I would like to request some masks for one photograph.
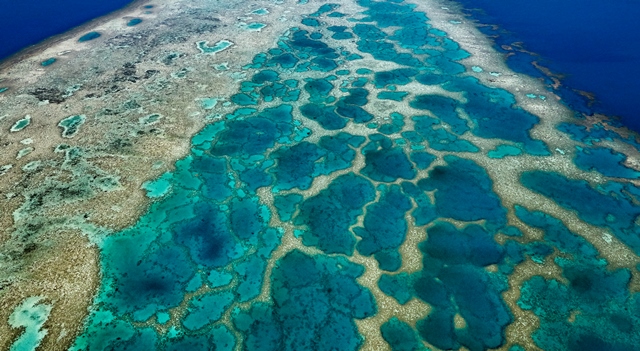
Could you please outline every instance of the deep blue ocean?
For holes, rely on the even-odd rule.
[[[500,28],[493,31],[489,26],[483,29],[484,33],[500,35],[495,41],[499,45],[522,41],[525,49],[541,56],[536,58],[521,52],[508,59],[511,69],[532,75],[541,75],[531,64],[531,60],[537,60],[554,72],[565,76],[560,94],[574,109],[587,113],[600,112],[621,117],[624,124],[636,131],[640,131],[640,18],[640,0],[540,0],[536,1],[514,0],[459,0],[472,16],[482,23],[496,25]],[[570,89],[575,89],[594,93],[597,101],[589,108],[588,101]]]
[[[27,47],[38,43],[47,38],[67,31],[86,22],[121,8],[132,2],[132,0],[96,0],[90,1],[70,0],[45,1],[41,0],[0,0],[0,61]]]

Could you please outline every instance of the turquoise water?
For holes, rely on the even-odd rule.
[[[135,26],[143,22],[144,21],[140,18],[133,18],[127,22],[127,26]]]
[[[73,115],[75,116],[70,116],[60,121],[58,125],[59,127],[63,128],[62,136],[65,138],[70,138],[77,134],[80,126],[86,121],[86,116],[82,115]]]
[[[56,62],[58,60],[55,58],[49,58],[49,59],[42,61],[41,64],[44,67],[48,66]]]
[[[17,132],[22,130],[27,127],[31,124],[31,116],[28,115],[23,118],[15,122],[15,123],[10,129],[11,132]]]
[[[84,42],[93,40],[99,38],[101,35],[101,33],[93,31],[91,32],[89,32],[81,36],[78,40],[80,42]]]
[[[535,315],[539,322],[531,337],[537,346],[546,350],[635,350],[640,343],[640,295],[630,290],[631,268],[611,268],[598,250],[552,214],[528,209],[525,203],[506,204],[495,189],[493,178],[477,158],[547,157],[553,154],[545,142],[531,135],[540,118],[517,106],[513,93],[484,85],[459,62],[470,55],[441,31],[431,27],[428,15],[401,1],[358,1],[366,10],[358,19],[338,13],[339,4],[325,4],[286,33],[271,50],[257,54],[246,68],[254,70],[230,99],[238,108],[194,135],[190,154],[176,163],[174,172],[144,186],[149,196],[157,199],[135,225],[106,238],[101,247],[102,283],[84,329],[72,348],[78,350],[237,350],[358,350],[366,342],[357,324],[380,313],[379,296],[362,282],[368,269],[357,260],[372,258],[382,276],[374,283],[382,294],[403,306],[417,299],[426,310],[415,324],[393,316],[380,325],[380,334],[392,350],[460,349],[483,350],[505,346],[514,314],[504,297],[517,267],[527,261],[557,265],[560,278],[535,275],[523,281],[516,306]],[[624,138],[611,130],[584,127],[579,122],[558,124],[557,129],[580,144],[573,160],[577,168],[612,178],[598,186],[547,170],[529,170],[519,177],[522,186],[577,215],[583,221],[610,233],[640,256],[638,187],[623,179],[637,179],[638,173],[624,166],[625,155],[593,143]],[[417,272],[402,269],[409,257],[402,251],[410,227],[427,234],[415,250],[421,265]],[[394,109],[383,116],[375,116],[367,108],[378,100],[406,101],[416,114]],[[72,138],[86,119],[79,115],[62,120],[63,136]],[[376,71],[360,65],[366,57],[402,67]],[[201,53],[211,54],[228,48],[233,43],[221,41],[212,46],[199,41]],[[524,239],[516,221],[543,232],[539,237]],[[410,84],[439,88],[439,93],[405,92]],[[499,138],[501,144],[491,151],[482,149],[480,141]],[[355,40],[356,53],[338,44],[345,39]],[[325,18],[340,20],[340,26],[327,26]],[[153,123],[161,116],[149,117],[140,123]]]

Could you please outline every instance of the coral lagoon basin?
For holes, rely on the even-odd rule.
[[[137,3],[46,42],[0,64],[0,209],[0,349],[5,350],[510,350],[638,350],[640,341],[640,138],[611,117],[573,110],[546,80],[512,71],[502,54],[454,2],[437,0],[249,1],[170,0]]]

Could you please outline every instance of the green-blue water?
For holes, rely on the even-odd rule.
[[[364,344],[356,322],[378,314],[380,308],[372,291],[359,282],[366,268],[350,260],[356,255],[374,258],[383,274],[377,282],[379,290],[403,305],[416,298],[431,310],[414,325],[394,316],[382,325],[380,333],[392,350],[460,349],[485,350],[506,345],[506,329],[515,319],[503,297],[515,268],[528,259],[539,265],[550,260],[559,268],[562,279],[534,276],[523,283],[517,306],[536,315],[540,322],[531,338],[544,350],[635,350],[640,343],[640,295],[629,290],[632,268],[611,269],[595,247],[551,214],[531,210],[523,203],[507,207],[495,190],[489,172],[473,159],[483,150],[472,140],[499,139],[501,144],[489,157],[550,157],[549,146],[529,133],[540,118],[517,106],[514,96],[506,90],[488,87],[469,75],[460,61],[470,55],[443,32],[431,27],[427,15],[400,1],[359,1],[366,10],[360,21],[337,12],[338,4],[325,4],[282,37],[275,48],[256,55],[246,69],[256,69],[230,99],[239,109],[208,125],[192,139],[191,154],[176,163],[176,171],[144,186],[157,200],[135,225],[105,239],[101,249],[102,284],[85,328],[73,348],[79,350],[234,350],[237,346],[244,350],[357,350]],[[573,162],[578,168],[616,178],[597,186],[546,170],[526,171],[519,179],[523,186],[573,212],[583,221],[608,231],[640,256],[640,238],[637,224],[639,188],[621,178],[637,179],[638,173],[622,165],[625,156],[598,144],[602,140],[625,139],[611,130],[585,128],[578,122],[558,124],[557,129],[580,144]],[[418,272],[401,271],[404,258],[401,249],[410,226],[428,234],[418,246],[422,266]],[[418,114],[390,110],[387,116],[374,116],[365,108],[379,99],[407,102]],[[539,238],[524,240],[507,212],[512,211],[520,222],[544,232]],[[358,65],[368,55],[376,60],[396,64],[399,68],[376,71]],[[441,93],[403,93],[409,83],[442,88]],[[85,119],[73,115],[59,125],[72,136]],[[324,18],[341,19],[342,26],[330,26],[331,41],[326,35]],[[339,46],[340,40],[355,40],[358,52],[350,52]],[[224,47],[198,43],[204,53]],[[265,191],[272,197],[273,208],[263,201]],[[298,247],[287,250],[280,245],[298,241]],[[455,324],[459,315],[465,322],[463,328]],[[499,234],[507,237],[500,243],[494,239]]]

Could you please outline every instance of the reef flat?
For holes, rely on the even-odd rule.
[[[358,1],[340,3],[263,1],[251,2],[173,1],[143,5],[0,71],[0,123],[4,150],[0,166],[1,215],[0,348],[98,350],[120,349],[201,350],[632,350],[640,341],[639,147],[635,133],[569,110],[542,81],[510,71],[487,39],[450,2]]]

